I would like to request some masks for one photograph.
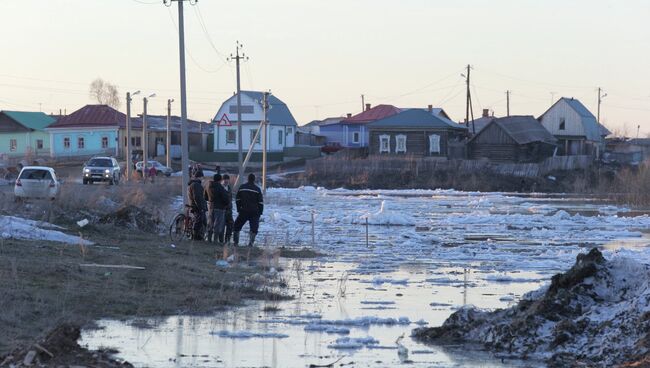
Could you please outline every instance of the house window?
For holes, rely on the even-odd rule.
[[[226,143],[228,144],[232,144],[236,143],[237,135],[236,130],[234,129],[227,129],[226,132]]]
[[[108,137],[104,136],[105,137],[102,137],[101,141],[101,145],[102,149],[104,149],[108,148],[109,143],[108,142]]]
[[[560,121],[559,126],[559,130],[565,130],[565,118],[561,118]]]
[[[353,132],[352,138],[352,142],[356,144],[358,144],[360,140],[360,133],[358,132]]]
[[[438,154],[441,152],[440,145],[440,136],[436,134],[431,134],[429,137],[429,150],[431,154]]]
[[[132,136],[131,141],[132,146],[136,146],[137,147],[141,145],[141,137],[133,137]]]
[[[381,135],[379,138],[379,153],[390,153],[390,136],[388,135]]]
[[[64,137],[63,141],[64,149],[70,149],[70,138],[68,137]]]
[[[406,135],[403,135],[401,134],[396,136],[396,148],[395,152],[398,153],[402,152],[405,153],[407,152],[406,145]]]
[[[241,108],[241,113],[244,114],[252,114],[254,113],[254,109],[253,105],[242,105]],[[237,112],[237,105],[230,105],[229,108],[229,113],[232,114],[236,114]]]
[[[36,145],[38,150],[42,150],[44,145],[43,141],[42,139],[38,139],[37,141],[36,139]]]
[[[12,151],[12,152],[17,150],[17,140],[15,139],[10,139],[10,151]]]
[[[283,136],[284,134],[282,130],[278,131],[278,144],[281,145],[283,144]]]
[[[293,134],[292,133],[292,129],[291,127],[287,127],[287,135]]]
[[[84,137],[78,137],[78,149],[84,149],[85,147],[85,142]]]
[[[250,143],[253,143],[253,141],[257,132],[257,129],[251,129],[250,132]],[[255,139],[255,144],[259,144],[260,142],[260,137],[258,134],[257,139]]]

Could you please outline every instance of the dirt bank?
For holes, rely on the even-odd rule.
[[[115,318],[120,319],[178,314],[201,314],[214,313],[225,306],[236,305],[246,299],[275,299],[288,297],[280,293],[281,281],[270,277],[259,277],[274,260],[267,253],[254,249],[250,256],[240,251],[239,263],[226,268],[216,266],[215,261],[223,256],[223,252],[214,245],[186,242],[172,246],[167,238],[133,229],[111,225],[92,224],[80,229],[84,238],[93,241],[95,246],[70,245],[45,241],[0,240],[0,313],[0,357],[13,353],[22,360],[33,349],[36,341],[46,341],[49,333],[63,326],[71,326],[66,336],[74,335],[74,330],[101,318]],[[94,356],[99,360],[106,360],[107,356],[102,352],[87,353],[72,347],[69,354],[63,350],[56,359],[57,364],[72,364],[82,357]],[[47,359],[48,354],[38,351],[39,360]]]
[[[519,303],[512,308],[488,312],[469,307],[455,312],[439,327],[415,329],[412,335],[424,342],[446,345],[462,343],[479,344],[489,350],[517,358],[542,360],[554,367],[580,366],[599,367],[609,367],[634,362],[647,361],[650,357],[650,268],[631,259],[617,258],[607,261],[597,249],[593,249],[587,254],[578,255],[576,264],[566,273],[555,275],[549,286],[525,295]]]

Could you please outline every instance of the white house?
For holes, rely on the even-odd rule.
[[[558,139],[558,155],[592,155],[598,157],[600,153],[604,151],[605,137],[612,133],[597,121],[596,117],[577,99],[562,97],[543,114],[538,119],[547,130]]]
[[[266,135],[268,152],[277,156],[283,152],[286,148],[294,146],[297,123],[286,104],[275,96],[269,95],[269,101],[268,122]],[[213,120],[215,125],[214,132],[214,152],[221,153],[232,153],[238,151],[237,120],[237,96],[236,94],[224,101]],[[241,91],[242,139],[243,151],[247,152],[263,117],[262,100],[264,92],[250,91]],[[263,132],[259,133],[253,152],[262,152],[261,140]]]

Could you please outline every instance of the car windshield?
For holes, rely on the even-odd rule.
[[[24,170],[23,170],[19,178],[21,180],[50,180],[53,178],[48,170],[38,169],[26,169]]]
[[[96,158],[89,161],[88,160],[87,166],[98,167],[112,167],[112,161],[109,159]]]

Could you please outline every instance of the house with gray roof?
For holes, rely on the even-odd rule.
[[[374,155],[402,155],[463,158],[464,154],[462,149],[463,145],[462,141],[467,134],[467,128],[452,121],[442,109],[435,109],[431,106],[427,108],[415,108],[403,109],[398,113],[373,122],[367,125],[369,132],[369,154]]]
[[[532,116],[510,116],[499,118],[494,118],[467,142],[469,159],[486,159],[499,162],[538,162],[553,155],[556,148],[557,139],[549,132]]]
[[[281,160],[284,150],[295,145],[295,135],[297,127],[297,123],[288,106],[276,96],[269,95],[268,124],[266,128],[267,150],[270,155],[270,160]],[[214,131],[213,152],[221,153],[219,161],[236,161],[236,155],[238,147],[237,112],[237,95],[235,94],[223,102],[213,119]],[[248,151],[263,118],[263,110],[262,106],[263,92],[255,91],[241,91],[242,141],[244,152]],[[262,131],[254,142],[253,153],[253,160],[262,152]]]
[[[591,155],[598,158],[605,148],[605,137],[611,133],[608,129],[599,123],[594,115],[577,99],[562,97],[545,112],[538,119],[545,128],[558,139],[558,155]]]

